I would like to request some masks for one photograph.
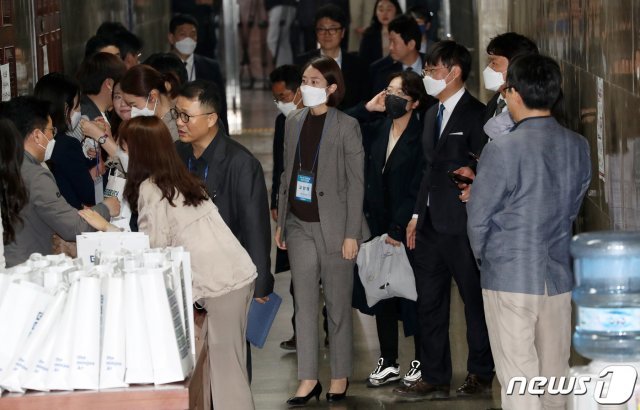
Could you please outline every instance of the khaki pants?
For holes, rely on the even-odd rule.
[[[483,289],[484,308],[489,337],[498,379],[501,385],[502,409],[510,410],[564,409],[566,402],[566,397],[562,395],[529,395],[531,394],[517,395],[521,383],[517,383],[513,395],[505,395],[511,378],[516,376],[525,377],[528,381],[537,376],[560,377],[568,375],[571,338],[571,292],[553,296],[502,292]]]
[[[213,407],[217,410],[249,410],[254,409],[254,405],[247,372],[247,350],[246,337],[247,317],[254,290],[254,284],[252,284],[218,297],[212,298],[205,298],[205,307],[207,311],[209,360],[211,381],[211,387]]]

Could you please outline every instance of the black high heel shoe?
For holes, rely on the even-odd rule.
[[[347,393],[347,391],[349,387],[349,381],[347,378],[347,381],[345,389],[343,393],[333,393],[327,392],[326,394],[326,398],[328,402],[332,403],[341,401],[346,399]]]
[[[317,402],[319,401],[319,397],[322,391],[322,386],[318,380],[317,383],[308,395],[304,396],[297,396],[289,398],[286,403],[291,407],[295,407],[304,406],[311,398],[315,396]]]

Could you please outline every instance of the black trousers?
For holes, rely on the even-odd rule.
[[[468,346],[467,371],[482,377],[492,377],[494,366],[484,314],[480,277],[466,234],[456,235],[438,233],[434,229],[427,211],[422,229],[417,232],[416,247],[414,254],[416,284],[418,296],[418,317],[421,339],[422,379],[430,384],[443,385],[451,384],[452,371],[449,332],[451,283],[452,276],[455,279],[463,302],[467,327],[466,336]]]
[[[398,357],[398,333],[399,327],[398,323],[401,316],[400,300],[396,297],[379,301],[376,305],[376,323],[379,343],[380,345],[380,356],[391,363],[395,363]],[[414,333],[414,360],[420,360],[420,332]]]

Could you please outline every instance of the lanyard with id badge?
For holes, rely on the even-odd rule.
[[[323,128],[310,171],[306,171],[302,166],[301,151],[301,133],[303,124],[304,124],[309,113],[309,109],[307,107],[303,120],[299,121],[297,152],[298,156],[299,168],[296,177],[296,184],[295,199],[302,202],[311,203],[315,180],[315,170],[318,158],[319,151],[322,140],[326,131],[327,123],[331,122],[326,117]],[[327,115],[328,118],[329,113],[333,114],[331,109]]]

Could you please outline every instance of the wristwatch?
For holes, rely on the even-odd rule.
[[[98,138],[98,141],[100,145],[104,144],[107,140],[107,136],[106,134]]]

